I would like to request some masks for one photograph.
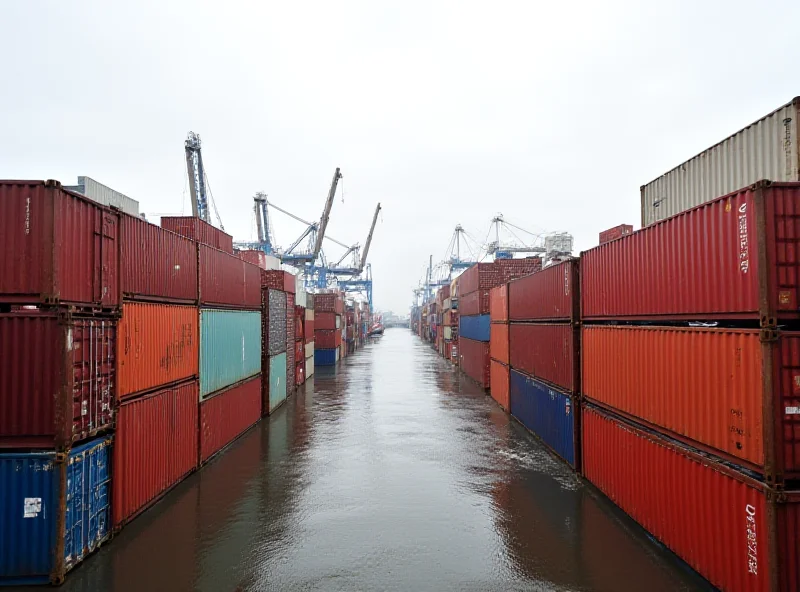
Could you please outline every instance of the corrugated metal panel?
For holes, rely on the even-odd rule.
[[[570,392],[575,388],[579,371],[577,365],[575,329],[568,323],[519,324],[512,323],[509,330],[510,356],[511,367]]]
[[[77,192],[85,196],[91,200],[106,206],[112,206],[131,216],[139,216],[139,202],[98,182],[87,176],[78,176],[78,185],[74,186],[65,186],[65,189]]]
[[[199,462],[203,464],[236,439],[261,418],[262,398],[262,380],[260,375],[224,391],[217,393],[200,403],[200,455]]]
[[[228,253],[233,255],[233,237],[221,230],[193,216],[183,216],[181,217],[161,217],[161,226],[166,229],[184,236],[202,244]]]
[[[287,341],[286,332],[286,324],[285,320],[286,316],[287,306],[286,294],[281,291],[273,289],[269,289],[267,307],[268,311],[267,344],[267,351],[270,356],[286,351],[286,345]]]
[[[800,181],[800,152],[798,148],[798,120],[800,116],[800,96],[789,103],[647,184],[641,187],[642,227],[649,225],[763,179],[775,181]]]
[[[83,318],[52,312],[23,311],[0,315],[0,447],[38,447],[63,449],[78,441],[90,437],[111,426],[114,415],[113,409],[116,385],[116,320],[95,317]]]
[[[316,348],[314,352],[314,360],[315,366],[331,366],[335,365],[339,358],[339,348],[331,349]]]
[[[289,294],[289,293],[294,294],[296,290],[296,276],[289,272],[284,272],[284,282],[283,291]]]
[[[118,350],[118,397],[123,399],[135,393],[149,390],[198,375],[198,311],[197,307],[137,302],[124,302],[123,315],[119,325]]]
[[[491,360],[490,365],[490,396],[504,409],[509,411],[510,405],[509,401],[510,385],[510,375],[508,366],[495,360]]]
[[[200,398],[204,399],[214,392],[258,374],[261,370],[261,313],[256,311],[216,310],[200,309]]]
[[[287,308],[285,321],[286,325],[286,351],[287,357],[286,380],[287,396],[295,391],[295,352],[294,348],[295,340],[294,317],[295,305],[295,294],[287,292],[286,296],[287,300]],[[292,278],[292,286],[294,286],[294,281],[293,276],[288,276]]]
[[[630,516],[718,588],[735,592],[800,589],[796,568],[799,559],[797,522],[787,522],[798,516],[796,494],[786,496],[787,503],[771,508],[763,485],[721,465],[708,456],[702,456],[671,442],[614,419],[592,408],[584,407],[582,414],[582,451],[585,476]],[[771,551],[770,533],[776,533],[777,550]],[[771,574],[776,574],[778,581],[771,581]]]
[[[287,361],[285,352],[269,357],[269,377],[268,400],[268,412],[271,413],[285,401],[287,397],[286,386],[286,375]]]
[[[314,341],[317,349],[334,349],[339,347],[342,342],[341,330],[315,330],[314,335]]]
[[[0,302],[22,303],[67,304],[114,310],[120,303],[118,228],[120,215],[79,195],[62,190],[57,181],[0,181],[0,233],[6,244],[14,247],[0,251]]]
[[[314,355],[306,356],[305,363],[306,379],[307,379],[314,375],[315,364],[314,363]]]
[[[461,296],[459,300],[459,310],[462,316],[473,316],[485,314],[489,314],[490,310],[490,290],[478,290]]]
[[[459,321],[459,335],[477,341],[489,342],[490,338],[490,316],[487,314],[478,316],[460,316]]]
[[[630,234],[634,231],[632,225],[622,224],[599,233],[599,244],[603,244]]]
[[[305,320],[305,340],[306,344],[314,344],[315,326],[315,320]]]
[[[344,310],[344,304],[339,294],[329,294],[314,294],[314,309],[316,313],[325,312],[334,312],[338,314],[343,314]]]
[[[111,438],[98,438],[72,449],[66,461],[60,460],[55,453],[0,453],[0,535],[5,539],[0,548],[0,585],[48,583],[62,583],[66,573],[100,545],[110,535],[109,448]]]
[[[197,467],[198,455],[198,409],[199,387],[197,379],[122,403],[118,409],[114,446],[113,481],[113,524],[116,529],[148,506]]]
[[[512,281],[509,285],[509,316],[512,321],[546,320],[553,321],[577,321],[579,317],[579,292],[578,259],[572,259],[548,267],[538,272]]]
[[[266,260],[267,254],[261,250],[255,249],[253,250],[240,250],[235,253],[237,257],[250,264],[255,265],[264,270],[267,270]]]
[[[509,325],[502,323],[492,323],[490,330],[490,357],[501,362],[506,365],[510,364],[509,339]]]
[[[305,315],[305,320],[308,321],[314,321],[315,319],[314,313],[314,309],[312,308],[306,308]]]
[[[503,284],[492,289],[490,292],[489,314],[492,322],[507,322],[509,319],[509,303],[508,296],[509,284]]]
[[[315,330],[333,330],[341,328],[341,317],[331,312],[320,312],[315,316],[314,322]]]
[[[262,271],[256,266],[243,261],[237,257],[204,245],[199,245],[199,295],[201,304],[211,306],[223,306],[231,308],[257,309],[261,307],[261,278]]]
[[[474,380],[481,386],[485,388],[489,386],[490,370],[489,343],[477,341],[459,336],[459,365],[465,374]]]
[[[542,382],[514,370],[510,372],[510,413],[552,450],[574,468],[576,467],[576,445],[578,436],[575,419],[576,410],[574,400],[568,395]]]

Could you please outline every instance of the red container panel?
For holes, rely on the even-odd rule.
[[[302,385],[305,381],[305,360],[303,357],[302,361],[298,362],[295,367],[295,382],[297,386]]]
[[[509,398],[510,388],[510,370],[508,366],[492,358],[490,365],[490,396],[507,412],[510,408]]]
[[[800,233],[800,227],[796,222],[800,206],[800,183],[774,183],[762,182],[654,224],[631,235],[584,252],[582,256],[581,273],[582,314],[584,319],[761,319],[765,325],[776,325],[776,319],[800,319],[798,301],[798,279],[800,275],[800,251],[796,248]]]
[[[296,290],[296,280],[295,275],[288,272],[284,272],[283,281],[284,279],[283,291],[288,293],[295,294]]]
[[[334,312],[342,314],[343,310],[343,304],[340,300],[338,294],[329,293],[331,294],[314,294],[314,309],[315,313],[326,312]]]
[[[119,253],[119,214],[79,195],[62,189],[58,181],[0,181],[0,236],[5,247],[0,252],[0,302],[23,304],[65,304],[102,309],[115,309],[120,303]]]
[[[340,347],[342,340],[342,335],[341,330],[315,330],[314,335],[315,349],[334,349]]]
[[[19,311],[0,315],[0,447],[68,448],[75,442],[94,436],[112,426],[116,379],[116,351],[117,325],[115,320],[95,317],[82,318],[55,312]]]
[[[314,323],[317,330],[333,330],[337,329],[336,319],[338,315],[332,312],[321,312],[319,313],[315,313]]]
[[[578,259],[570,259],[527,276],[512,281],[509,285],[509,316],[512,321],[536,321],[540,320],[557,321],[579,321],[579,292]]]
[[[487,314],[490,312],[490,290],[480,290],[461,296],[459,300],[459,311],[462,316],[473,316]]]
[[[458,343],[459,347],[459,365],[465,374],[474,380],[485,389],[489,386],[490,370],[489,343],[476,341],[464,338],[460,338]]]
[[[493,323],[490,326],[490,357],[507,365],[510,363],[509,340],[509,324]]]
[[[203,245],[199,245],[200,277],[200,303],[205,306],[223,306],[227,308],[236,308],[257,309],[261,307],[261,284],[262,274],[259,268],[225,252]]]
[[[490,321],[494,323],[498,322],[503,323],[507,323],[509,319],[509,305],[508,296],[509,284],[503,284],[494,288],[490,291],[489,306]]]
[[[121,526],[148,506],[197,467],[198,455],[198,409],[199,387],[197,379],[124,402],[118,410],[114,443],[114,461],[112,467],[113,501],[112,506],[114,527]]]
[[[512,322],[509,329],[510,357],[511,367],[572,393],[576,386],[578,370],[577,365],[575,329],[568,323],[517,324]]]
[[[200,464],[204,463],[237,438],[260,419],[262,403],[261,393],[262,377],[258,376],[212,396],[200,403]]]
[[[622,237],[632,234],[633,228],[631,225],[623,224],[618,226],[617,226],[599,233],[599,244],[603,244]]]
[[[233,237],[230,235],[198,218],[191,216],[184,216],[180,217],[161,217],[161,227],[186,237],[199,243],[230,254],[234,254],[233,247]]]
[[[800,515],[800,493],[789,493],[780,498],[771,493],[760,483],[694,452],[585,406],[582,412],[582,446],[584,474],[592,483],[654,536],[718,588],[735,592],[766,591],[770,590],[797,591],[800,587],[800,531],[797,526]],[[770,536],[774,531],[776,548],[772,549]]]
[[[264,270],[261,272],[262,284],[262,288],[269,288],[281,291],[284,291],[284,279],[286,272],[282,270]]]
[[[315,334],[315,319],[308,320],[308,318],[305,322],[305,343],[310,343],[314,342]]]
[[[257,249],[251,250],[241,250],[236,252],[236,255],[241,259],[246,262],[257,266],[263,270],[267,270],[267,256],[264,251]]]

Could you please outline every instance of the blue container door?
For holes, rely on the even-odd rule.
[[[480,315],[478,316],[464,316],[459,318],[459,335],[471,340],[485,342],[490,341],[490,315]]]
[[[335,349],[315,349],[314,356],[314,360],[315,366],[334,366],[339,358],[339,348]]]

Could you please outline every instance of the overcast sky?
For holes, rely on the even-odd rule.
[[[598,231],[621,223],[640,224],[639,186],[799,95],[796,23],[800,22],[800,2],[683,1],[665,2],[344,2],[2,2],[3,33],[0,37],[0,178],[56,178],[69,185],[80,175],[90,176],[140,201],[145,213],[190,213],[183,145],[188,130],[200,133],[210,186],[225,228],[238,239],[255,238],[252,195],[263,190],[278,204],[308,220],[319,217],[335,166],[342,168],[344,193],[334,204],[328,233],[346,243],[364,242],[376,202],[383,204],[371,251],[377,308],[405,313],[431,254],[441,262],[457,222],[482,241],[495,213],[526,229],[572,232],[578,252],[596,244]],[[273,218],[277,243],[288,246],[303,228],[278,212]],[[343,250],[326,245],[331,257]]]

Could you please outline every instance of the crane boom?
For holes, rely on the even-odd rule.
[[[254,211],[256,220],[257,230],[257,237],[259,242],[261,243],[265,242],[265,237],[262,216],[261,203],[261,194],[257,193],[254,199]]]
[[[378,203],[376,208],[370,230],[367,238],[365,244],[364,249],[360,263],[359,268],[359,274],[364,269],[369,251],[378,215],[381,209],[381,205],[382,204]]]
[[[185,151],[191,198],[192,204],[193,216],[199,218],[204,221],[210,223],[210,215],[206,193],[205,176],[205,172],[202,159],[200,135],[190,131],[185,142]]]
[[[316,259],[319,254],[332,207],[338,182],[342,177],[338,166],[335,171],[327,199],[322,214],[317,232],[317,236],[312,255],[312,261]]]
[[[301,218],[289,212],[274,204],[274,202],[268,202],[268,205],[280,212],[284,214],[289,216],[297,221],[310,226],[315,226],[315,224]],[[350,247],[342,242],[328,235],[325,238],[333,242],[346,249]]]

